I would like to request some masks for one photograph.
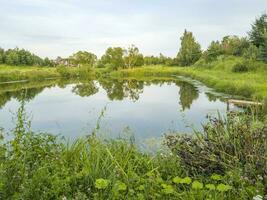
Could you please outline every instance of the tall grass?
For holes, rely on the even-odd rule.
[[[169,149],[173,151],[163,150],[150,154],[139,150],[133,142],[124,139],[110,140],[104,141],[97,137],[97,133],[91,134],[72,143],[60,140],[58,137],[43,133],[35,133],[31,130],[31,126],[24,109],[23,104],[18,112],[16,126],[13,131],[13,137],[10,141],[3,140],[0,144],[0,199],[189,199],[251,199],[257,195],[264,196],[264,183],[266,179],[265,168],[257,169],[257,162],[264,163],[266,156],[262,157],[262,152],[259,148],[263,143],[261,134],[251,135],[263,130],[261,125],[245,126],[249,121],[244,121],[240,118],[238,125],[232,123],[226,130],[225,124],[221,125],[216,122],[209,124],[207,130],[210,140],[218,145],[209,148],[205,158],[201,157],[199,164],[195,162],[198,155],[202,153],[196,150],[205,150],[205,139],[200,137],[195,139],[194,144],[188,145],[193,149],[186,149],[193,159],[191,163],[186,163],[183,155],[173,149],[184,148],[185,144],[178,147],[178,143],[173,143]],[[223,166],[223,170],[215,170],[207,166],[209,173],[205,172],[201,163],[205,163],[215,155],[215,161],[219,151],[221,157],[218,163]],[[259,139],[246,138],[247,133],[252,137],[259,137]],[[247,175],[247,171],[254,175],[252,179]],[[250,129],[242,135],[245,128]],[[228,148],[234,153],[230,155]],[[247,169],[246,164],[252,167]],[[246,147],[244,141],[248,142]],[[259,173],[263,177],[258,177]]]
[[[0,82],[18,81],[23,80],[41,80],[47,78],[59,77],[59,74],[57,73],[55,68],[51,67],[36,67],[14,66],[0,65]]]

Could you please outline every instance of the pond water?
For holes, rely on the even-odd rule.
[[[101,80],[84,81],[62,80],[48,80],[40,82],[35,82],[0,84],[0,126],[7,132],[14,127],[13,117],[24,99],[26,109],[30,116],[33,130],[55,134],[59,134],[71,140],[91,133],[99,120],[100,127],[98,134],[108,137],[117,137],[123,135],[133,135],[138,140],[143,140],[161,137],[165,132],[175,131],[181,133],[192,133],[192,128],[201,129],[201,125],[207,121],[207,115],[217,115],[218,112],[225,114],[227,109],[227,104],[219,98],[213,95],[206,87],[199,85],[197,86],[181,79],[144,81],[130,80],[120,80],[105,79]]]

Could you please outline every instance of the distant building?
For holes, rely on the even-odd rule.
[[[77,65],[72,64],[70,61],[70,59],[66,58],[57,57],[54,61],[55,64],[58,65],[62,65],[68,67],[74,67]]]

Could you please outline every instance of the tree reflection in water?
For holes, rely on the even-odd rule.
[[[195,86],[186,82],[182,82],[180,81],[175,84],[180,88],[179,92],[180,100],[179,104],[181,105],[183,111],[190,108],[194,100],[197,100],[199,96],[199,92],[198,91],[195,87]]]
[[[107,78],[103,79],[104,78],[97,80],[89,80],[80,82],[75,85],[72,89],[73,93],[82,97],[88,97],[95,94],[99,92],[100,87],[104,89],[107,93],[107,97],[111,100],[122,100],[128,98],[133,101],[137,101],[144,90],[145,86],[157,85],[161,86],[164,84],[175,84],[179,89],[179,103],[183,110],[190,109],[193,102],[195,100],[200,96],[196,88],[191,84],[183,81],[171,80],[153,80],[147,81],[131,80],[111,79]],[[28,101],[32,100],[35,96],[42,92],[45,88],[57,86],[61,88],[65,88],[69,84],[75,82],[75,80],[49,80],[51,81],[37,82],[31,82],[14,84],[4,85],[0,85],[0,109],[9,101],[13,98],[19,101]]]

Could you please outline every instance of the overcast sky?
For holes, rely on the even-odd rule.
[[[180,45],[180,37],[185,28],[193,32],[196,38],[200,43],[203,49],[213,40],[219,40],[226,35],[233,35],[246,36],[247,32],[250,28],[250,24],[260,15],[267,10],[267,0],[180,0],[69,0],[0,0],[0,46],[5,49],[17,47],[27,49],[43,57],[47,56],[53,58],[60,56],[64,57],[69,55],[78,50],[84,50],[93,52],[99,56],[103,54],[106,48],[110,46],[119,46],[126,47],[133,43],[139,47],[140,51],[146,55],[158,55],[160,52],[168,56],[176,56]]]

